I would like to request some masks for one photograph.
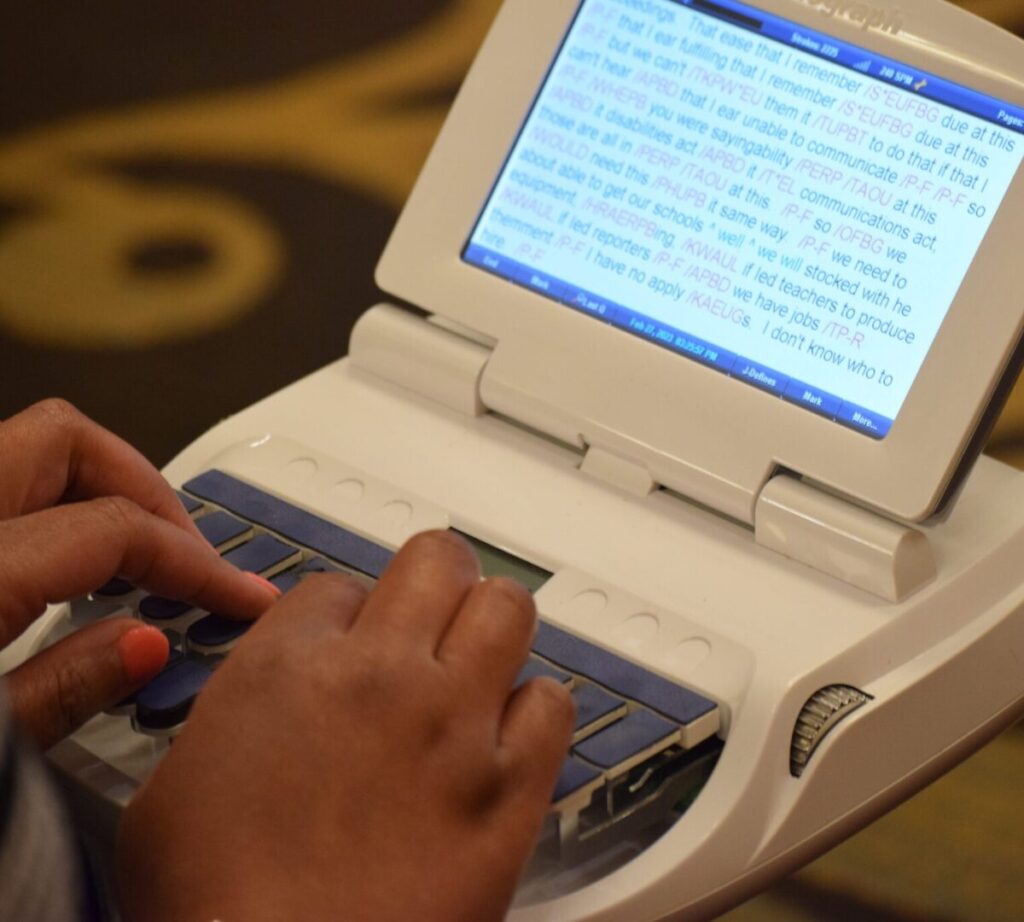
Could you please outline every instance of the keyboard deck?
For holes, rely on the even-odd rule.
[[[549,825],[560,862],[583,862],[622,837],[675,820],[703,787],[721,751],[719,708],[715,702],[546,621],[542,614],[532,652],[516,683],[546,675],[569,686],[577,707],[573,740],[552,797]],[[395,552],[216,469],[189,480],[178,494],[202,534],[236,567],[262,575],[285,593],[313,572],[341,571],[372,587]],[[95,592],[89,605],[77,608],[79,619],[126,609],[145,622],[163,628],[171,643],[171,656],[164,670],[137,693],[109,712],[124,717],[134,733],[172,739],[185,724],[193,702],[215,670],[250,626],[175,600],[144,594],[118,578]],[[470,538],[480,552],[484,575],[527,575],[530,588],[536,590],[550,574]]]

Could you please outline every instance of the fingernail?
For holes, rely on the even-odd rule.
[[[271,593],[275,599],[282,596],[282,591],[268,580],[254,573],[246,571],[245,576]]]
[[[144,682],[156,675],[166,664],[169,652],[169,643],[167,637],[157,628],[150,626],[142,626],[132,629],[122,635],[118,642],[117,647],[126,679],[133,684]]]

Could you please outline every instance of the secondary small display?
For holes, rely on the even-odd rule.
[[[584,0],[464,250],[465,261],[877,439],[888,434],[1024,155],[1024,111],[740,3],[666,0]]]

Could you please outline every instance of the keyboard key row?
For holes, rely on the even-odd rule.
[[[211,470],[185,483],[185,489],[196,496],[257,524],[289,540],[334,560],[343,561],[346,565],[372,577],[379,577],[393,556],[393,552],[335,524],[277,498],[218,470]]]
[[[602,648],[542,620],[539,625],[533,651],[561,668],[585,677],[608,690],[640,704],[673,720],[684,728],[693,728],[686,741],[690,747],[718,731],[718,710],[715,702],[697,693],[670,681]]]
[[[576,744],[572,749],[575,754],[605,771],[621,774],[678,741],[681,727],[644,709],[637,709],[611,724],[604,729]]]

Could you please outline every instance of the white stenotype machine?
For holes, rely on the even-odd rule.
[[[455,528],[476,543],[487,571],[517,574],[533,588],[543,623],[524,675],[548,674],[571,685],[580,715],[547,825],[511,912],[518,922],[700,918],[722,911],[833,845],[946,771],[1013,721],[1024,707],[1024,477],[977,454],[1018,369],[1024,304],[1019,231],[1024,202],[1024,57],[1019,41],[939,0],[903,0],[899,7],[819,0],[506,0],[378,266],[378,282],[397,299],[366,311],[353,332],[349,356],[227,420],[186,449],[166,470],[209,538],[240,566],[260,571],[286,589],[311,570],[341,568],[372,581],[405,538],[425,528]],[[124,607],[170,631],[175,661],[150,686],[52,752],[97,829],[113,817],[185,721],[190,703],[240,630],[214,616],[116,584],[51,615],[38,641]]]

